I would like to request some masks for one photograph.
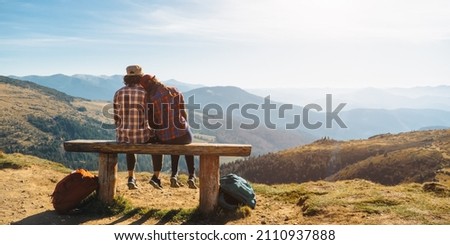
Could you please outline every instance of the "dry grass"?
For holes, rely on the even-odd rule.
[[[162,191],[155,191],[147,182],[151,173],[137,173],[139,189],[131,191],[126,188],[126,172],[118,172],[117,206],[108,207],[111,212],[106,212],[104,207],[92,206],[80,214],[68,215],[57,215],[53,210],[49,197],[59,179],[63,178],[70,170],[62,167],[62,165],[30,156],[0,153],[0,162],[8,162],[10,165],[1,165],[0,171],[4,177],[0,181],[0,194],[3,198],[0,219],[1,224],[15,223],[20,224],[205,224],[254,224],[258,225],[287,224],[400,224],[419,224],[429,225],[438,224],[450,224],[450,191],[448,185],[432,183],[419,184],[415,183],[392,186],[385,186],[364,180],[351,180],[332,182],[320,181],[297,184],[270,185],[251,183],[257,196],[257,204],[254,210],[244,206],[236,212],[228,212],[218,209],[215,215],[204,217],[197,212],[198,200],[198,191],[185,188],[168,188],[168,175],[162,175],[163,184],[166,188]],[[181,176],[181,181],[186,181],[186,176]]]
[[[63,173],[70,173],[71,170],[67,168],[61,164],[37,157],[29,155],[24,155],[19,153],[7,154],[3,153],[5,152],[0,151],[0,169],[18,169],[34,167],[39,167]]]
[[[403,184],[395,186],[385,186],[362,180],[347,180],[349,181],[327,182],[322,181],[305,183],[299,186],[305,190],[301,197],[299,204],[302,208],[303,215],[306,216],[307,223],[314,224],[320,223],[321,224],[450,224],[450,191],[443,195],[430,191],[431,192],[424,191],[423,185],[414,183],[412,184]]]

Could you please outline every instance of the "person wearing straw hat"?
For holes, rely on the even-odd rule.
[[[113,100],[115,128],[116,134],[116,141],[122,143],[148,143],[153,139],[154,133],[148,123],[148,116],[146,108],[147,99],[145,89],[140,85],[140,81],[143,76],[142,68],[138,65],[131,65],[126,68],[126,74],[123,79],[125,86],[116,91]],[[128,174],[128,180],[127,184],[129,189],[138,189],[134,172],[136,164],[136,154],[126,154],[126,158]]]

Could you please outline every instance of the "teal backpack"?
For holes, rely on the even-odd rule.
[[[252,187],[246,180],[239,176],[235,174],[229,174],[220,178],[219,203],[222,208],[229,210],[236,210],[240,206],[246,205],[254,209],[256,205],[256,196]]]

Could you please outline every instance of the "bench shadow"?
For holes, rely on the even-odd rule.
[[[11,223],[11,225],[77,225],[82,224],[91,220],[102,218],[101,216],[95,216],[91,214],[88,215],[74,212],[74,213],[63,215],[58,214],[55,210],[48,210],[41,213],[29,216],[21,220],[17,221]]]
[[[130,212],[129,212],[116,220],[108,224],[109,225],[116,225],[126,221],[127,220],[131,218],[137,214],[138,214],[139,210],[135,209]]]
[[[107,215],[99,215],[77,211],[64,215],[59,214],[53,210],[48,210],[43,212],[26,217],[18,221],[12,222],[11,225],[81,225],[87,222],[108,217],[112,217]],[[210,215],[203,215],[197,210],[192,213],[186,220],[180,222],[176,220],[176,217],[183,209],[172,209],[165,213],[164,216],[160,217],[154,225],[165,225],[169,223],[184,225],[225,225],[231,221],[243,218],[242,216],[231,213],[217,213]],[[152,209],[142,215],[138,209],[136,209],[119,217],[106,225],[116,225],[124,223],[131,218],[134,221],[127,223],[130,225],[142,225],[149,224],[148,221],[154,219],[161,210],[157,209]],[[133,219],[137,217],[140,217],[136,220]]]
[[[175,210],[171,210],[166,213],[163,217],[161,217],[159,221],[154,224],[156,225],[164,225],[173,220],[176,215],[181,211],[181,209],[177,209]],[[146,213],[140,218],[131,224],[132,225],[141,225],[143,224],[150,219],[155,216],[155,215],[159,210],[154,209],[152,210],[151,210]]]
[[[148,224],[157,225],[176,224],[183,225],[224,225],[231,221],[236,220],[242,218],[235,215],[229,215],[231,214],[224,215],[223,213],[219,214],[203,215],[196,209],[185,221],[180,221],[177,215],[182,212],[182,209],[174,209],[167,211],[161,218],[155,218],[160,211],[162,210],[158,209],[152,209],[148,211],[144,214],[140,214],[138,209],[132,211],[112,222],[108,224],[111,225],[120,224],[128,219],[134,217],[134,218],[139,217],[138,219],[128,224],[131,225],[144,225]],[[153,221],[156,219],[156,223]],[[150,222],[150,220],[154,220]]]

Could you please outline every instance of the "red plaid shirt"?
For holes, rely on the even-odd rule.
[[[136,85],[134,86],[127,86],[123,87],[116,92],[114,96],[114,116],[116,128],[116,141],[123,143],[145,143],[149,141],[153,134],[148,124],[148,117],[146,109],[146,92],[140,85]]]
[[[149,119],[149,123],[152,129],[154,129],[156,135],[160,141],[165,141],[177,138],[186,134],[189,129],[184,104],[183,94],[173,87],[161,86],[148,98]]]

